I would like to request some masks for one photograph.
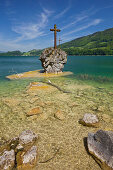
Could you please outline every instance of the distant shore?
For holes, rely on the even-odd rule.
[[[3,56],[7,57],[11,57],[9,56],[14,57],[14,56],[17,57],[18,56],[19,57],[23,56],[26,57],[30,56],[33,57],[37,57],[41,55],[1,55],[1,54],[0,52],[0,57],[5,57]],[[113,56],[113,55],[67,55],[70,56]]]

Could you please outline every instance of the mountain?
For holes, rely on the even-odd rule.
[[[113,28],[112,28],[94,33],[87,36],[81,37],[68,42],[64,43],[59,46],[57,46],[67,52],[68,55],[113,55]],[[43,49],[34,49],[32,50],[27,52],[15,51],[9,51],[6,53],[0,53],[0,56],[38,56],[42,54]]]
[[[9,51],[4,53],[0,53],[0,56],[39,56],[43,50],[39,50],[33,49],[33,50],[26,52],[22,52],[18,50],[19,51]]]
[[[24,53],[18,50],[16,51],[12,51],[4,52],[0,53],[0,56],[20,56]]]
[[[41,55],[41,54],[43,50],[39,49],[40,50],[34,49],[33,50],[26,52],[23,53],[23,56],[37,56]]]
[[[111,29],[108,29],[104,31],[97,32],[87,36],[81,37],[65,43],[64,43],[59,46],[69,54],[67,55],[113,55],[113,28],[109,28]]]

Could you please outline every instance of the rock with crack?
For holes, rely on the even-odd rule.
[[[33,168],[35,165],[36,167],[37,159],[37,154],[38,156],[37,150],[37,146],[34,146],[35,143],[37,139],[37,135],[30,130],[26,130],[22,132],[19,136],[19,143],[16,148],[15,150],[16,152],[16,157],[17,169],[20,170],[25,170],[29,169],[29,170]]]
[[[12,170],[14,168],[15,162],[15,153],[13,149],[9,151],[6,150],[1,154],[0,159],[0,170]]]
[[[18,136],[20,137],[16,137],[8,141],[4,144],[0,146],[0,170],[4,169],[5,170],[11,170],[15,167],[19,170],[19,169],[24,170],[32,169],[35,165],[36,167],[37,159],[37,154],[38,156],[37,150],[37,146],[34,146],[35,143],[37,139],[37,135],[30,130],[25,130]]]
[[[17,169],[20,170],[32,170],[34,166],[35,167],[37,164],[38,154],[37,150],[37,146],[32,146],[29,150],[20,152],[19,151],[16,157],[17,165]]]
[[[88,148],[89,151],[91,155],[92,154],[95,159],[100,165],[103,170],[112,170],[113,168],[113,132],[109,131],[98,130],[95,134],[93,133],[89,133],[88,136],[87,140]]]
[[[97,116],[93,114],[87,113],[83,116],[83,118],[79,120],[79,123],[85,126],[94,127],[98,127],[99,125],[99,120]]]
[[[67,60],[67,56],[66,52],[58,48],[59,49],[49,48],[47,49],[45,49],[42,53],[42,54],[39,59],[39,61],[40,59],[42,63],[42,67],[43,67],[45,72],[48,73],[55,73],[62,72],[63,68],[64,68],[64,64],[66,64]]]

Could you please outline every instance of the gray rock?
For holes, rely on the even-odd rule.
[[[113,132],[109,131],[98,130],[95,134],[93,133],[89,133],[88,136],[87,140],[88,148],[89,151],[97,161],[100,165],[103,170],[109,170],[113,169]]]
[[[15,160],[15,153],[13,149],[9,151],[4,151],[2,155],[0,157],[0,169],[3,170],[12,170],[14,168]]]
[[[88,113],[86,113],[83,118],[79,120],[79,124],[80,123],[86,126],[98,127],[99,125],[99,121],[96,115]]]
[[[30,150],[29,149],[23,157],[23,163],[24,163],[27,164],[25,163],[30,163],[34,161],[35,159],[36,161],[37,155],[37,147],[36,146],[32,146]]]
[[[64,64],[66,64],[67,60],[67,53],[66,55],[65,51],[63,51],[60,49],[59,49],[50,48],[46,49],[43,51],[41,57],[40,55],[39,61],[40,59],[42,63],[42,67],[43,67],[45,72],[48,73],[55,73],[62,72],[63,68],[64,68]]]
[[[0,147],[0,170],[4,169],[5,170],[11,170],[15,167],[17,166],[17,170],[19,166],[20,169],[31,169],[36,165],[37,161],[37,147],[35,146],[33,146],[37,139],[37,135],[30,130],[25,130],[18,136],[20,137],[16,137],[8,141],[3,145],[3,143]]]
[[[30,130],[26,130],[22,132],[19,137],[19,144],[26,145],[31,143],[35,143],[33,142],[36,141],[37,137],[37,135]]]

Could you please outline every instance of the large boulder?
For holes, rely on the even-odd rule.
[[[45,49],[42,53],[42,54],[39,59],[39,61],[40,59],[42,63],[42,67],[43,67],[45,72],[48,73],[55,73],[62,72],[63,68],[64,68],[64,64],[66,64],[67,60],[67,56],[66,52],[58,48],[59,49],[50,48]]]
[[[113,168],[113,132],[109,131],[98,130],[95,134],[93,133],[89,133],[88,136],[87,140],[88,148],[89,151],[96,160],[100,165],[103,170],[112,170]]]

